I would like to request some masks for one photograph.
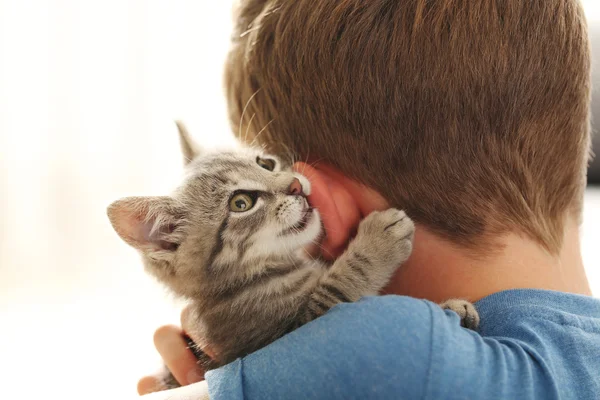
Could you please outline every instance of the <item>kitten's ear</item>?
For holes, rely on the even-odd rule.
[[[164,257],[176,251],[183,238],[181,232],[177,230],[183,219],[184,214],[173,198],[165,196],[163,197],[129,197],[114,202],[107,208],[107,213],[114,229],[123,240],[133,247],[152,257]]]
[[[201,153],[200,148],[195,144],[190,135],[186,127],[182,121],[175,121],[179,133],[181,149],[184,159],[184,165],[186,165],[190,162]]]

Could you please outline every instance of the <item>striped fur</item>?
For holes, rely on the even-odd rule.
[[[344,254],[331,265],[312,258],[304,251],[305,247],[321,239],[322,225],[318,211],[310,208],[305,195],[310,193],[310,182],[277,159],[254,149],[244,149],[239,151],[197,155],[187,163],[185,180],[172,196],[157,198],[138,198],[119,200],[109,207],[109,216],[116,230],[126,242],[140,250],[147,271],[192,305],[192,316],[205,345],[209,346],[216,359],[200,356],[207,369],[218,367],[259,349],[291,331],[323,314],[338,303],[355,301],[366,295],[375,295],[384,287],[397,267],[411,254],[414,225],[404,212],[394,209],[372,213],[360,223],[357,234]],[[234,212],[229,208],[232,197],[241,191],[246,191],[256,197],[254,206],[245,212]],[[260,167],[256,158],[276,160],[273,172]],[[300,180],[303,194],[290,193],[294,179]],[[183,146],[188,159],[193,146]]]

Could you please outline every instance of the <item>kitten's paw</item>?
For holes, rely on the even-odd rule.
[[[452,299],[440,304],[440,308],[452,310],[457,313],[461,319],[461,326],[473,330],[477,330],[480,320],[479,315],[475,308],[473,304],[465,300],[456,299]]]
[[[379,212],[372,212],[360,223],[355,241],[355,246],[359,246],[363,252],[370,254],[376,259],[386,261],[390,261],[395,267],[407,260],[412,251],[412,244],[415,229],[414,224],[410,218],[403,211],[392,208],[387,210]]]

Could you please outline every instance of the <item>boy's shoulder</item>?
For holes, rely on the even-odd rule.
[[[462,398],[487,398],[491,392],[498,398],[593,398],[600,390],[597,373],[600,369],[600,301],[592,298],[547,291],[517,290],[494,294],[476,303],[481,319],[481,332],[473,332],[460,327],[459,317],[451,311],[443,310],[434,303],[401,296],[369,297],[355,303],[338,305],[325,315],[287,335],[261,350],[207,375],[213,398],[226,398],[234,392],[244,394],[245,398],[262,397],[311,398],[392,398],[401,393],[403,398],[445,399]]]
[[[480,327],[480,334],[485,337],[508,337],[528,342],[533,339],[526,333],[536,329],[539,335],[538,339],[551,342],[553,337],[558,337],[564,335],[574,335],[578,332],[589,332],[593,339],[595,333],[600,333],[600,300],[592,297],[546,290],[519,289],[500,292],[487,297],[479,301],[475,304],[482,317],[482,323]]]
[[[495,294],[475,304],[482,314],[481,334],[483,338],[488,338],[519,347],[533,363],[538,364],[562,398],[595,399],[600,391],[600,308],[600,299],[591,297],[552,291],[536,290],[513,290]]]

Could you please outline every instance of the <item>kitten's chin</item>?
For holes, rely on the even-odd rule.
[[[306,222],[306,225],[303,231],[299,232],[296,237],[301,244],[301,247],[313,257],[319,256],[321,249],[320,244],[324,236],[324,231],[320,215],[317,209],[313,209],[313,210]]]

